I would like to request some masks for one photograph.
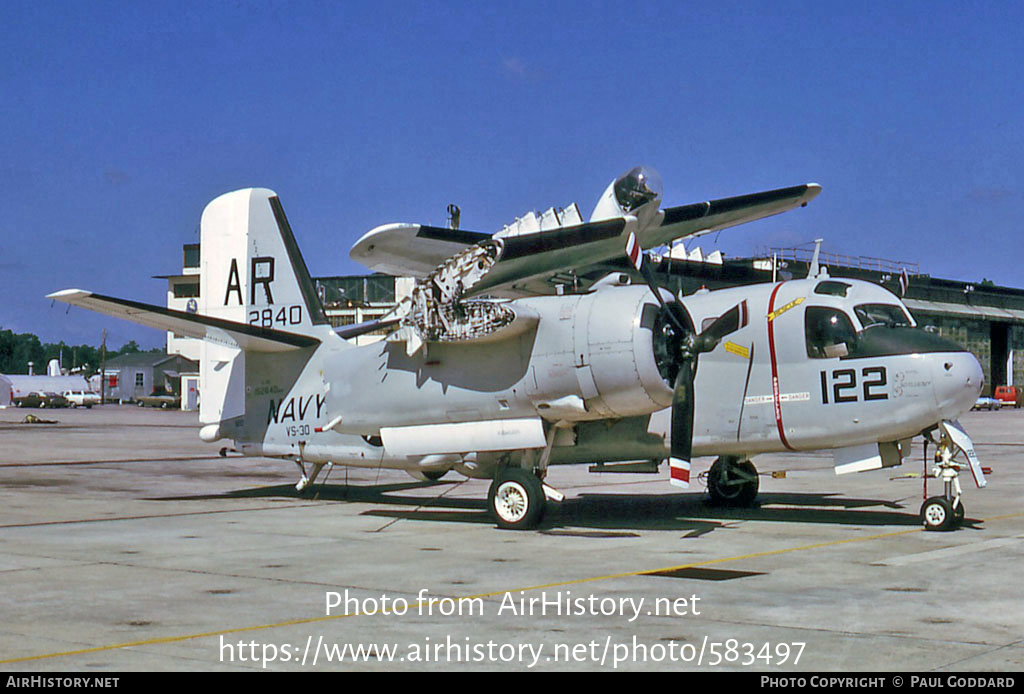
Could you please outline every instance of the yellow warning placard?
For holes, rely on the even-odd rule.
[[[724,346],[726,351],[742,357],[746,359],[750,359],[750,352],[749,348],[727,341]]]
[[[768,321],[773,321],[781,315],[793,308],[801,304],[805,299],[805,297],[799,297],[790,302],[770,313],[767,317]]]

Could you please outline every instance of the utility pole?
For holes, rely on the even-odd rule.
[[[105,367],[106,351],[106,331],[104,328],[102,332],[101,355],[101,405],[105,405],[106,381]]]

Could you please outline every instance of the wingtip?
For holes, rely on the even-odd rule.
[[[811,182],[806,184],[805,185],[805,191],[800,202],[800,207],[804,207],[812,200],[820,194],[822,187],[819,183]]]
[[[67,300],[73,297],[82,297],[91,295],[92,292],[80,289],[74,288],[70,289],[60,290],[47,295],[46,298],[54,300]]]

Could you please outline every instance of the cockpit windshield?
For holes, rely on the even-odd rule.
[[[912,327],[913,323],[904,310],[899,305],[885,304],[862,304],[855,307],[855,314],[865,330],[874,327],[881,326],[890,328],[903,327]]]

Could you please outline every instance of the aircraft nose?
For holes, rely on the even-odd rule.
[[[935,374],[934,383],[936,396],[941,416],[946,419],[955,419],[965,412],[970,410],[980,393],[984,384],[984,376],[980,363],[971,352],[963,351],[953,353],[937,354],[934,365]]]

